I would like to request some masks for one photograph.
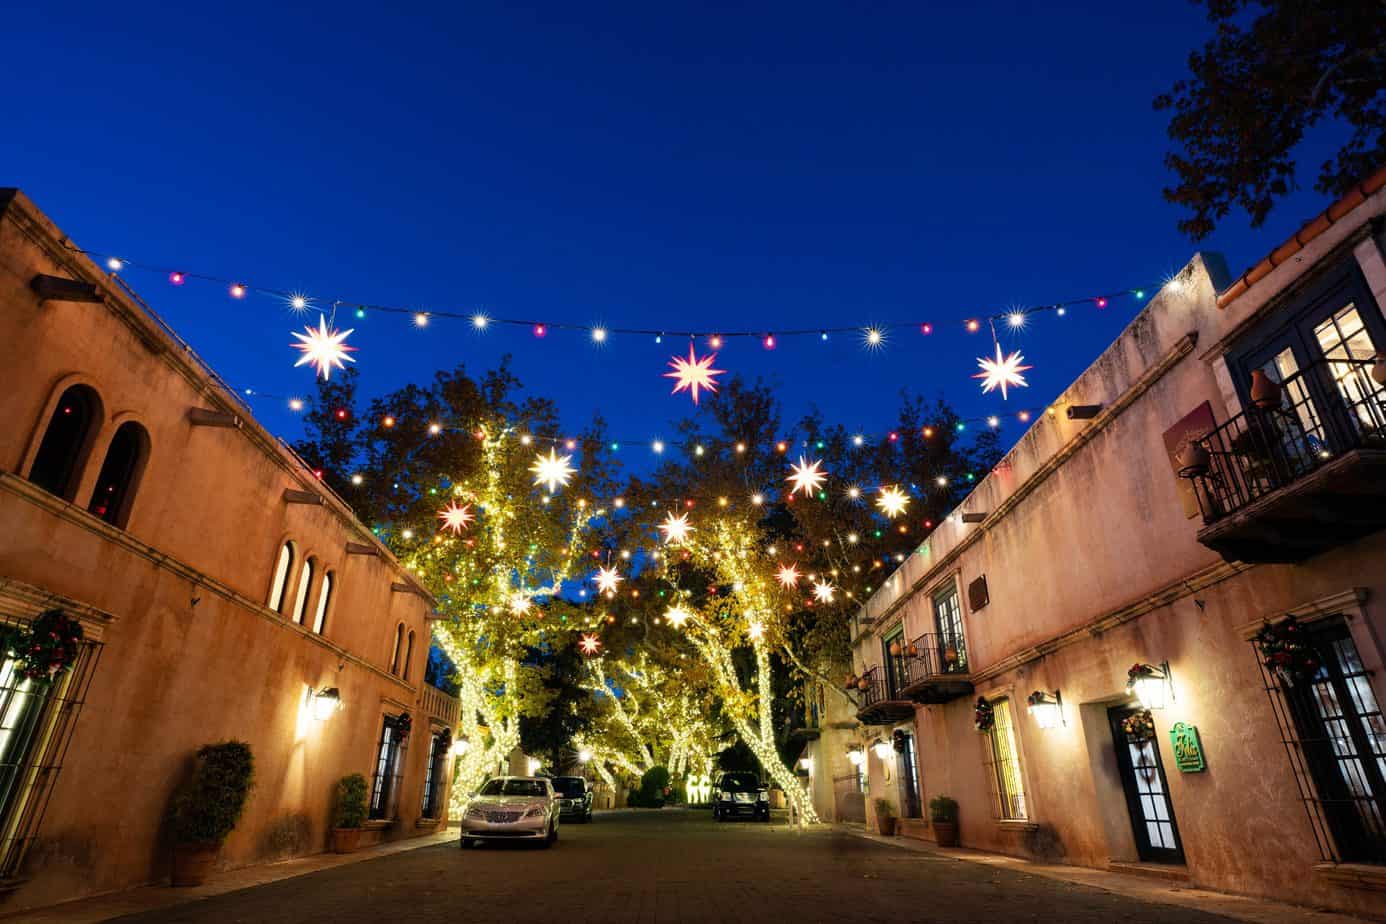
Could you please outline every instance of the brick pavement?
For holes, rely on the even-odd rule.
[[[667,811],[605,815],[589,826],[567,825],[555,850],[508,845],[461,851],[454,845],[431,846],[172,907],[118,918],[126,924],[172,924],[176,922],[255,922],[259,924],[346,924],[398,919],[425,924],[432,922],[562,922],[604,924],[647,922],[654,924],[887,921],[894,922],[1159,922],[1163,924],[1226,924],[1228,918],[1170,905],[1149,903],[1082,885],[927,853],[905,851],[828,828],[798,834],[779,824],[716,824],[701,813]]]

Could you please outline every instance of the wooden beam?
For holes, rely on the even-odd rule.
[[[41,303],[51,301],[100,303],[105,299],[96,284],[44,274],[38,274],[31,280],[30,287],[39,295]]]
[[[300,504],[320,506],[324,504],[324,500],[322,496],[312,492],[293,489],[286,489],[283,493],[283,498],[287,504]]]
[[[188,412],[189,421],[194,426],[204,426],[239,429],[243,426],[243,422],[239,416],[223,411],[198,407],[191,407]]]
[[[379,557],[380,551],[377,547],[373,545],[351,542],[345,543],[345,550],[348,555],[363,555]]]

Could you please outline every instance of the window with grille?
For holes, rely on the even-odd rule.
[[[402,743],[398,716],[386,716],[383,720],[373,775],[371,799],[369,809],[369,818],[377,820],[389,819],[392,815],[402,766]]]
[[[1258,650],[1258,662],[1320,851],[1325,859],[1342,862],[1386,863],[1386,721],[1348,628],[1341,616],[1308,624],[1306,637],[1315,652],[1319,666],[1311,677],[1283,677],[1268,670]]]
[[[932,601],[940,648],[947,647],[956,652],[959,663],[954,666],[958,670],[966,670],[966,650],[963,639],[963,624],[959,594],[956,586],[952,582],[943,590],[935,593]]]
[[[431,736],[429,761],[426,767],[425,774],[422,816],[428,819],[435,819],[440,817],[445,787],[445,763],[449,748],[449,742],[444,734],[436,733]]]
[[[81,644],[75,663],[53,683],[39,683],[20,676],[15,659],[0,659],[0,881],[15,877],[23,862],[28,848],[36,835],[64,760],[70,738],[79,715],[102,647],[99,642],[88,640]]]
[[[989,765],[989,774],[996,812],[1000,819],[1021,820],[1028,818],[1020,761],[1013,722],[1011,705],[1008,697],[992,701],[994,723],[986,735],[986,760]]]

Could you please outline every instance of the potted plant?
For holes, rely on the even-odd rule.
[[[227,741],[205,746],[198,750],[193,774],[175,795],[171,818],[174,841],[172,884],[176,886],[195,886],[203,883],[215,862],[222,845],[242,815],[254,778],[253,756],[249,744],[239,741]]]
[[[929,804],[931,823],[933,827],[937,845],[941,847],[956,847],[958,843],[958,803],[948,796],[940,795],[931,799]]]
[[[879,830],[882,836],[894,836],[896,824],[895,810],[893,804],[886,798],[876,798],[874,804]]]
[[[336,783],[332,836],[332,845],[334,853],[343,854],[353,852],[358,845],[362,827],[367,815],[367,784],[363,774],[355,773],[343,777]]]

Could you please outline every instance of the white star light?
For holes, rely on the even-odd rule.
[[[695,404],[699,403],[699,388],[713,393],[717,391],[715,376],[722,374],[726,371],[712,368],[717,353],[712,353],[700,359],[696,357],[693,345],[690,343],[688,360],[676,356],[668,363],[674,371],[664,374],[664,377],[675,379],[676,383],[671,395],[688,389]]]
[[[751,623],[748,627],[748,636],[752,639],[760,639],[764,633],[764,625],[760,622],[756,621]]]
[[[318,328],[306,327],[304,333],[293,332],[293,336],[300,342],[291,345],[304,353],[294,367],[310,364],[321,378],[327,381],[333,368],[344,369],[343,362],[356,362],[348,353],[356,351],[355,347],[346,346],[344,341],[355,329],[340,331],[334,328],[329,331],[325,316],[320,315],[320,323]]]
[[[676,606],[667,610],[664,617],[667,623],[676,628],[681,628],[688,619],[691,618],[691,613],[684,609]]]
[[[787,588],[793,588],[797,585],[800,575],[795,565],[780,566],[777,577],[782,585]]]
[[[508,606],[512,614],[518,616],[523,616],[527,614],[531,607],[531,601],[529,597],[522,593],[517,593],[512,596],[508,602]]]
[[[470,504],[459,504],[454,501],[438,513],[443,524],[442,528],[451,531],[454,535],[458,535],[474,521],[475,517],[471,512]]]
[[[669,512],[664,523],[660,524],[658,528],[663,532],[666,543],[676,543],[684,541],[694,529],[688,522],[686,514],[676,515]]]
[[[797,465],[791,465],[792,474],[786,479],[793,484],[792,493],[802,492],[809,497],[821,487],[828,473],[820,470],[821,460],[816,460],[810,464],[802,454]]]
[[[596,584],[600,593],[615,594],[618,585],[624,579],[614,567],[600,567],[593,579]]]
[[[829,603],[833,602],[835,589],[830,583],[820,580],[814,584],[814,595],[816,600],[821,603]]]
[[[881,490],[876,501],[877,507],[888,517],[892,519],[904,512],[910,500],[909,496],[897,486],[889,486]]]
[[[1008,386],[1027,387],[1028,383],[1021,373],[1034,367],[1027,365],[1021,365],[1024,359],[1023,355],[1017,351],[1003,357],[999,342],[996,346],[996,356],[994,360],[987,358],[978,358],[978,363],[983,371],[971,377],[983,380],[982,389],[983,393],[987,393],[999,387],[1005,400],[1008,396],[1007,391]]]
[[[555,449],[551,448],[548,456],[538,454],[535,462],[528,470],[535,475],[534,485],[546,485],[550,494],[555,493],[559,486],[567,486],[572,476],[577,471],[570,466],[571,456],[558,456]]]
[[[594,656],[599,653],[602,644],[599,638],[595,634],[585,633],[580,636],[578,646],[583,655],[590,656]]]

